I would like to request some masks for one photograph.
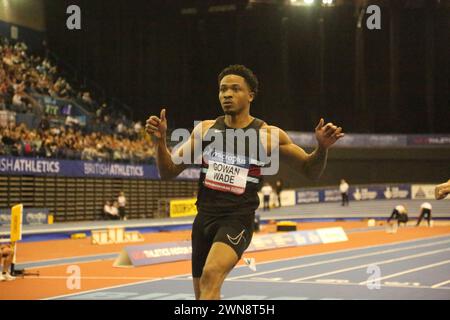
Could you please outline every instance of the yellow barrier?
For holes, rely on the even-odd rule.
[[[84,239],[88,236],[84,233],[76,233],[71,235],[71,239]]]
[[[11,212],[11,225],[10,242],[14,242],[18,241],[22,239],[22,222],[23,206],[24,205],[20,204],[12,207]]]
[[[10,239],[13,251],[14,252],[13,257],[11,269],[11,272],[14,273],[14,267],[16,263],[17,245],[17,241],[20,241],[22,238],[22,230],[23,208],[23,204],[20,204],[13,206],[11,210],[11,224]]]
[[[195,204],[196,202],[196,197],[191,199],[170,200],[170,217],[174,218],[177,217],[193,216],[197,214],[197,208]]]

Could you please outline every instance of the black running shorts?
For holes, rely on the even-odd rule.
[[[422,214],[425,218],[425,216],[430,217],[431,217],[431,210],[426,208],[423,208],[422,210]]]
[[[254,225],[254,212],[246,215],[213,216],[199,213],[194,220],[192,231],[192,274],[194,278],[198,278],[202,275],[202,271],[206,261],[209,252],[214,242],[221,242],[226,244],[233,248],[239,259],[250,244],[253,235]]]

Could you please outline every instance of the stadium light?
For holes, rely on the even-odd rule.
[[[292,6],[309,6],[313,4],[314,4],[314,0],[290,0],[291,7]]]
[[[322,4],[325,6],[331,6],[333,4],[333,0],[322,0]]]

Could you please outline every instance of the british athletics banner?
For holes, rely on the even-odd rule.
[[[138,165],[115,163],[106,163],[87,161],[66,160],[52,159],[27,158],[23,157],[10,157],[0,156],[0,175],[22,175],[45,176],[50,176],[54,175],[72,177],[93,177],[116,178],[131,178],[154,179],[160,179],[156,165]],[[198,179],[199,173],[199,168],[187,168],[180,177],[180,179]]]

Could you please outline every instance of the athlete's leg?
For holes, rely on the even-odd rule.
[[[389,223],[392,219],[396,219],[397,215],[398,215],[398,211],[395,209],[394,209],[391,215],[388,219],[387,222]]]
[[[200,299],[200,277],[193,277],[193,284],[195,296],[195,299],[198,300]]]
[[[416,227],[419,226],[424,217],[424,213],[423,209],[422,209],[418,220],[416,224]]]
[[[3,257],[3,272],[9,272],[10,267],[12,263],[13,257],[13,251],[11,248],[7,247],[5,249],[4,247],[2,251]]]
[[[192,268],[193,286],[196,300],[200,299],[201,292],[200,287],[200,279],[207,257],[212,245],[212,239],[209,239],[205,233],[205,230],[207,226],[208,219],[198,214],[195,219],[193,225],[191,238],[192,242],[192,260],[191,258]]]
[[[212,246],[207,258],[205,266],[203,269],[202,275],[200,279],[200,300],[216,300],[220,299],[220,290],[225,278],[237,263],[239,258],[234,249],[228,245],[222,242],[215,242]]]
[[[233,268],[239,260],[251,242],[254,230],[254,213],[249,215],[230,217],[226,217],[220,218],[210,225],[207,234],[214,234],[213,243],[207,257],[201,274],[200,283],[200,299],[220,299],[220,290],[225,279],[228,274]]]

